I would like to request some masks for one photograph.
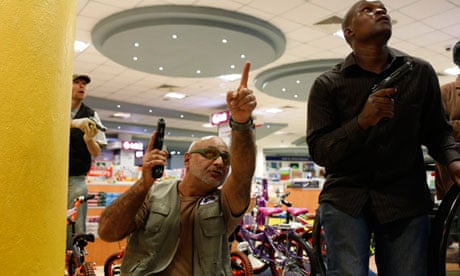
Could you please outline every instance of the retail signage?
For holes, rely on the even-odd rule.
[[[217,126],[223,124],[228,123],[230,119],[230,114],[229,110],[224,110],[226,111],[218,112],[211,114],[211,118],[210,119],[211,123],[213,126]]]
[[[122,143],[122,149],[125,150],[131,150],[142,151],[143,149],[143,143],[141,142],[125,141],[123,142]]]

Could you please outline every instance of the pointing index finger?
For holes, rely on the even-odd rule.
[[[247,88],[248,77],[251,63],[249,62],[251,61],[246,61],[245,65],[244,65],[242,74],[239,88]]]

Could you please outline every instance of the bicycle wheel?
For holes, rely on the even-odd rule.
[[[71,253],[67,256],[66,265],[67,275],[72,276],[74,276],[76,272],[78,265],[77,266],[77,261],[74,254],[72,253]]]
[[[248,258],[248,256],[244,253],[240,251],[236,250],[235,250],[230,253],[231,255],[231,266],[232,272],[234,276],[253,276],[254,274],[251,263]]]
[[[317,272],[314,255],[312,246],[304,241],[302,238],[294,234],[283,233],[273,239],[274,243],[278,250],[274,254],[273,258],[276,259],[276,264],[282,269],[276,271],[277,275],[286,276],[295,276],[299,275],[305,276],[316,275]]]
[[[104,275],[107,276],[113,276],[120,275],[121,273],[121,266],[122,256],[119,252],[111,255],[107,258],[104,264]]]

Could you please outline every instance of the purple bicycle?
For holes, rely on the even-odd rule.
[[[294,229],[281,226],[271,226],[266,223],[262,226],[257,225],[241,225],[237,237],[239,250],[247,254],[253,268],[254,273],[257,274],[269,269],[273,275],[277,276],[300,275],[307,276],[316,275],[317,271],[316,266],[316,259],[314,255],[312,246],[306,242],[296,234]],[[281,208],[258,207],[258,213],[267,217],[276,213],[282,212]]]

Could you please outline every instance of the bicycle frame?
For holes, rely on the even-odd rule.
[[[257,259],[264,263],[263,267],[259,269],[264,271],[268,265],[274,275],[279,275],[280,271],[284,271],[286,268],[295,264],[302,264],[296,266],[300,270],[306,270],[302,275],[311,275],[310,273],[315,270],[314,257],[313,259],[312,249],[299,236],[298,237],[293,229],[279,229],[266,224],[261,232],[253,232],[261,228],[242,225],[240,229],[240,233],[242,238],[245,243],[239,245],[241,251],[248,251]],[[308,270],[302,267],[305,265],[303,253],[307,255],[310,266]],[[294,245],[295,252],[291,251]],[[247,244],[247,248],[242,248],[246,244]],[[250,230],[251,227],[253,231]]]

